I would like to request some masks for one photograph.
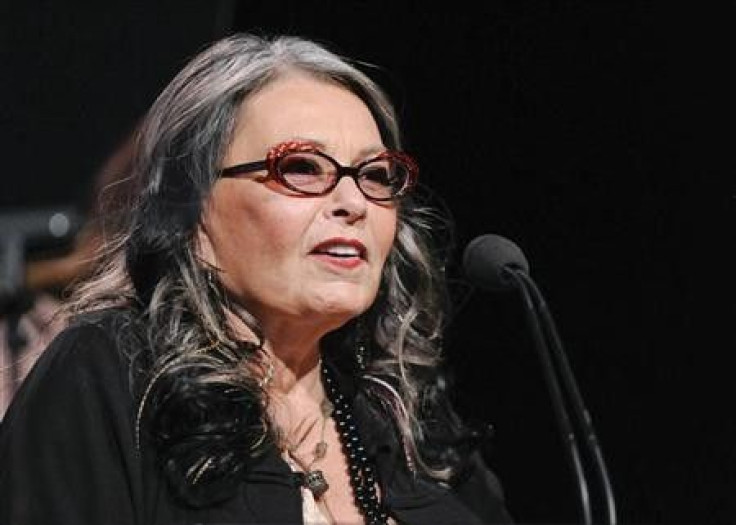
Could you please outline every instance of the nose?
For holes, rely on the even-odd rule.
[[[346,176],[341,178],[336,186],[329,195],[329,203],[327,207],[327,211],[331,217],[336,217],[345,220],[348,224],[352,224],[361,220],[365,217],[367,209],[367,200],[357,185],[356,181],[351,176]]]

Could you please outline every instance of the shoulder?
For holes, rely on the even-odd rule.
[[[476,515],[488,519],[492,518],[494,523],[511,523],[512,521],[505,504],[505,498],[501,482],[497,476],[488,466],[479,452],[475,452],[470,457],[466,464],[465,470],[455,481],[452,485],[451,491],[460,501]]]
[[[404,522],[429,522],[456,524],[505,524],[513,522],[506,507],[502,485],[477,448],[477,439],[471,429],[466,427],[447,396],[442,393],[435,395],[430,412],[424,414],[423,427],[424,431],[420,445],[422,459],[430,465],[453,468],[453,476],[446,482],[431,477],[427,474],[410,470],[402,438],[390,414],[370,399],[363,390],[358,389],[354,406],[360,433],[364,437],[368,454],[375,461],[381,478],[387,489],[388,504]]]
[[[469,424],[457,410],[451,397],[448,385],[441,379],[429,397],[432,401],[424,422],[424,451],[429,459],[452,468],[452,477],[446,485],[450,493],[475,515],[483,518],[484,523],[511,523],[511,519],[506,509],[504,492],[501,481],[486,461],[482,453],[482,444],[491,437],[478,426]]]
[[[77,318],[57,336],[39,359],[15,396],[0,428],[0,464],[9,468],[0,470],[0,523],[138,523],[135,513],[143,508],[142,464],[136,447],[135,418],[136,402],[131,386],[131,361],[119,344],[120,316],[108,312]]]
[[[41,355],[14,398],[7,415],[8,420],[13,418],[13,413],[21,410],[25,413],[37,407],[46,407],[45,411],[60,405],[71,407],[83,397],[93,393],[97,396],[102,393],[126,397],[130,392],[130,382],[132,361],[131,352],[122,344],[127,316],[119,312],[105,311],[77,317],[56,336]]]
[[[125,332],[130,329],[130,316],[121,311],[105,310],[76,317],[54,338],[39,362],[39,368],[48,368],[47,373],[54,373],[60,366],[67,372],[77,369],[82,370],[93,368],[98,371],[111,371],[130,361],[131,352],[124,343],[131,335]]]

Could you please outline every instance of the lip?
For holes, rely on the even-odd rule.
[[[310,252],[311,255],[329,264],[343,268],[354,268],[367,261],[367,250],[364,244],[360,241],[356,239],[338,237],[334,237],[321,242],[314,246]],[[339,257],[326,253],[329,249],[336,246],[349,246],[355,248],[359,254],[355,257]]]

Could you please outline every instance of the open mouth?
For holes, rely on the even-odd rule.
[[[317,245],[311,252],[313,254],[326,256],[346,260],[366,260],[366,248],[362,243],[356,240],[342,239],[330,239]]]

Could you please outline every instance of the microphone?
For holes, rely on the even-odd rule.
[[[506,238],[493,234],[484,234],[471,241],[463,253],[463,266],[468,279],[479,287],[488,291],[503,291],[513,289],[515,285],[514,280],[507,275],[507,269],[513,268],[528,273],[529,269],[528,261],[518,246]]]
[[[586,476],[577,442],[577,437],[566,406],[566,399],[570,403],[584,437],[584,441],[598,478],[606,507],[605,512],[609,525],[616,525],[615,503],[607,470],[589,413],[586,409],[552,317],[541,292],[529,275],[529,264],[521,249],[510,240],[496,234],[486,234],[473,239],[466,248],[463,255],[463,265],[466,275],[473,284],[487,291],[519,290],[524,304],[527,321],[532,330],[536,350],[542,363],[545,380],[552,399],[552,403],[562,441],[568,445],[567,457],[577,481],[583,519],[586,524],[592,524],[593,514],[591,507]],[[562,380],[560,384],[558,373]]]

